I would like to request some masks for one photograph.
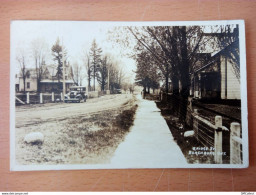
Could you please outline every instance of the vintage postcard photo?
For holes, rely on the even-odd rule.
[[[76,21],[20,21],[11,21],[10,66],[10,169],[14,171],[41,170],[84,169],[168,168],[248,168],[248,136],[245,37],[244,20],[220,21],[168,22],[98,22]]]

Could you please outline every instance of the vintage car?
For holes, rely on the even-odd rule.
[[[122,90],[120,89],[115,89],[114,92],[114,94],[121,94],[122,92]]]
[[[64,100],[65,103],[72,102],[78,102],[76,103],[86,102],[87,97],[88,97],[86,93],[86,87],[80,86],[71,86],[70,88],[70,92],[65,95]]]

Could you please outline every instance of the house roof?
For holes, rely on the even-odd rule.
[[[57,73],[57,66],[53,64],[51,65],[46,65],[44,70],[43,73],[44,73],[44,75],[47,70],[51,76],[55,76]]]
[[[214,64],[215,61],[216,63],[216,61],[215,57],[218,56],[222,54],[231,48],[235,46],[234,45],[238,43],[238,40],[237,40],[233,42],[226,47],[222,49],[217,52],[212,53],[211,56],[211,57],[213,60],[200,68],[194,71],[194,73],[196,73],[202,71],[208,67]]]
[[[224,48],[223,48],[218,51],[212,53],[211,56],[214,57],[218,55],[220,55],[227,50],[228,50],[235,46],[235,44],[239,44],[239,40],[237,40],[233,42]]]
[[[30,77],[31,77],[34,78],[32,77],[36,78],[36,70],[33,68],[26,68],[27,73],[29,70]],[[18,77],[21,78],[22,76],[22,74],[20,70]]]
[[[42,66],[43,71],[42,72],[42,78],[44,78],[55,77],[57,73],[57,65],[53,64],[49,65],[46,65]],[[26,68],[26,71],[29,71],[30,75],[30,77],[35,78],[37,78],[36,69],[34,68]],[[69,66],[65,66],[67,67],[67,73],[69,79],[70,77],[70,68]],[[18,77],[21,78],[22,76],[21,72],[20,71]]]

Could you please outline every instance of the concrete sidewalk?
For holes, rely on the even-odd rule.
[[[111,165],[122,168],[170,168],[179,167],[187,164],[186,160],[181,151],[179,147],[174,140],[172,135],[166,122],[156,105],[155,102],[147,100],[142,99],[140,95],[138,95],[138,107],[137,112],[135,118],[134,125],[131,129],[130,133],[126,136],[124,141],[118,147],[114,155],[111,160]]]

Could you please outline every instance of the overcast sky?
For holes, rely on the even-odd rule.
[[[103,54],[107,53],[112,55],[116,61],[119,61],[119,65],[122,66],[126,74],[126,77],[131,77],[132,81],[135,76],[133,72],[136,68],[135,61],[121,54],[133,51],[127,47],[125,52],[122,48],[109,39],[112,35],[107,31],[113,30],[113,26],[109,23],[91,22],[67,21],[12,21],[11,26],[11,62],[16,68],[16,73],[20,72],[19,71],[19,65],[16,59],[19,50],[21,49],[25,50],[25,52],[27,59],[27,67],[34,68],[34,62],[31,55],[31,41],[38,39],[43,39],[47,44],[49,53],[46,62],[47,65],[54,64],[53,57],[51,54],[51,48],[55,43],[58,37],[65,47],[67,51],[68,56],[68,60],[72,64],[76,62],[83,65],[83,61],[82,60],[84,52],[89,52],[93,39],[95,39],[98,46],[102,48]]]
[[[136,65],[134,60],[124,56],[123,54],[132,53],[133,44],[130,44],[131,48],[127,47],[121,47],[113,41],[115,35],[107,32],[112,31],[115,26],[145,26],[150,25],[154,26],[175,25],[209,25],[230,24],[238,22],[236,21],[219,21],[177,22],[147,22],[149,23],[134,22],[130,23],[126,22],[97,22],[75,21],[11,21],[11,64],[12,68],[15,68],[15,73],[19,73],[19,65],[16,59],[19,50],[21,49],[25,50],[27,61],[27,66],[31,68],[35,67],[31,52],[31,42],[37,39],[44,39],[48,46],[48,57],[45,64],[50,65],[55,63],[51,54],[51,48],[55,43],[58,37],[60,39],[60,43],[63,43],[67,51],[68,56],[68,60],[72,65],[76,62],[81,65],[84,65],[82,60],[84,52],[89,52],[93,39],[95,39],[98,46],[102,48],[103,54],[106,53],[111,54],[123,69],[126,74],[125,76],[131,78],[132,82],[134,80],[135,76]],[[134,42],[131,37],[128,42]],[[112,41],[108,40],[112,37]],[[207,27],[205,29],[207,32]]]

